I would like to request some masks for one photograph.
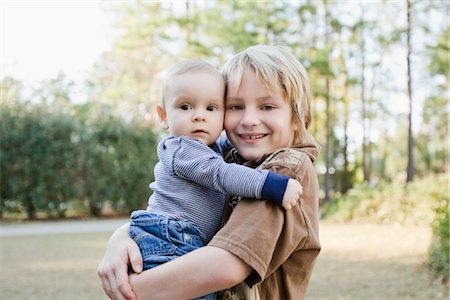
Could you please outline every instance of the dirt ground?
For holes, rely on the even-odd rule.
[[[321,234],[322,248],[311,281],[306,300],[333,300],[337,299],[348,300],[401,300],[405,299],[430,300],[449,299],[448,290],[437,281],[433,280],[425,264],[431,233],[427,227],[363,224],[346,224],[321,222]],[[81,226],[86,223],[71,222],[70,224],[62,223],[55,224],[61,232],[57,234],[47,228],[48,222],[41,229],[47,232],[38,231],[36,225],[31,235],[15,234],[7,234],[6,225],[1,226],[4,236],[0,235],[0,299],[29,300],[51,299],[68,300],[107,299],[101,289],[99,280],[96,274],[97,267],[114,226],[107,232],[88,233],[83,230],[77,234],[73,232],[74,226],[78,228],[88,227],[95,232],[103,227],[93,228],[96,223],[89,222],[89,226]]]
[[[322,222],[320,229],[322,248],[312,277],[307,296],[308,300],[317,299],[393,299],[449,299],[448,287],[444,286],[432,277],[426,265],[428,247],[431,237],[431,230],[423,226],[409,226],[374,224],[349,224]]]

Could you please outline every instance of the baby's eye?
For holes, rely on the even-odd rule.
[[[214,111],[218,109],[219,108],[215,105],[210,105],[207,107],[207,111]]]
[[[260,108],[265,111],[270,111],[276,108],[274,107],[276,106],[270,105],[264,105]]]
[[[180,109],[184,110],[188,110],[191,109],[191,106],[187,104],[182,104],[180,107]]]

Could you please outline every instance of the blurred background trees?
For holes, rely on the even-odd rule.
[[[448,20],[449,4],[444,1],[424,2],[394,1],[348,2],[324,1],[283,2],[211,1],[103,3],[105,12],[114,16],[115,38],[111,50],[98,58],[85,82],[85,94],[80,101],[73,91],[74,83],[63,73],[44,81],[25,96],[23,83],[13,78],[4,76],[1,81],[1,214],[22,209],[31,219],[40,211],[52,216],[65,216],[72,206],[85,210],[85,214],[99,215],[106,204],[124,213],[144,206],[149,193],[147,185],[152,180],[153,166],[156,160],[155,149],[160,133],[154,110],[164,70],[180,59],[195,57],[204,59],[219,67],[233,54],[255,43],[281,44],[293,52],[308,70],[314,95],[312,132],[323,148],[316,166],[321,182],[323,202],[332,202],[362,185],[373,188],[386,183],[396,184],[400,190],[414,174],[420,179],[436,174],[448,172],[448,143],[449,33]],[[413,110],[409,119],[409,102]]]

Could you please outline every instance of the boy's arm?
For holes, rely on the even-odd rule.
[[[194,139],[185,137],[181,137],[166,144],[166,148],[168,152],[173,154],[170,161],[166,163],[176,175],[185,179],[226,194],[236,195],[244,197],[271,200],[275,202],[280,206],[288,207],[283,205],[283,197],[289,198],[289,206],[292,206],[299,199],[287,196],[294,194],[296,195],[301,194],[299,184],[290,183],[288,188],[289,177],[264,170],[259,170],[235,164],[226,163],[220,155],[215,152],[206,145]],[[290,192],[285,193],[287,187]]]
[[[139,300],[170,299],[191,299],[205,295],[215,291],[222,290],[233,286],[243,281],[251,273],[251,268],[235,255],[227,251],[220,248],[209,246],[205,246],[162,265],[145,271],[140,274],[130,276],[132,288]],[[185,276],[188,274],[195,274],[195,276]]]

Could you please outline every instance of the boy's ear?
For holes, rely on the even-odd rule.
[[[164,107],[159,104],[156,105],[156,110],[159,118],[161,127],[164,129],[168,129],[169,127],[167,121],[167,115],[165,110]]]
[[[298,121],[294,119],[293,121],[292,119],[292,130],[294,131],[298,131],[300,126],[299,127]]]

